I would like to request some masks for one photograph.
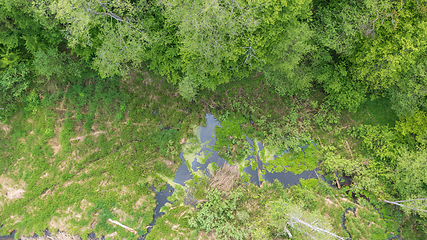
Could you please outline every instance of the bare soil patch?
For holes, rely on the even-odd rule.
[[[25,193],[25,184],[22,180],[18,183],[17,184],[14,180],[3,175],[1,175],[0,178],[0,184],[2,187],[0,190],[0,195],[4,196],[7,199],[12,201],[21,198],[23,198],[23,194]]]
[[[172,169],[173,167],[173,162],[169,160],[165,159],[164,161],[168,168]]]
[[[62,217],[53,216],[51,220],[48,225],[48,228],[52,230],[58,230],[62,232],[66,232],[72,230],[70,229],[71,223],[70,225],[70,220],[74,219],[78,220],[82,218],[82,215],[72,210],[75,206],[70,206],[64,211],[60,211]],[[82,230],[83,231],[88,230],[91,228],[89,226],[85,226]]]
[[[96,136],[103,133],[106,133],[106,131],[98,131],[91,133],[87,135],[73,138],[72,137],[69,141],[71,142],[76,140],[80,141],[84,139],[86,136],[91,135]]]
[[[10,125],[2,124],[0,121],[0,130],[1,128],[4,132],[5,130],[6,135],[10,132],[11,128],[11,126]]]
[[[323,197],[327,206],[336,206],[334,207],[338,206],[336,203],[329,198],[327,197]]]
[[[119,219],[112,219],[114,220],[118,220],[119,222],[123,222],[127,220],[125,219],[129,219],[129,218],[133,220],[133,218],[127,214],[122,210],[117,208],[113,208],[112,210],[112,214],[113,213],[117,215]]]
[[[52,148],[54,152],[54,156],[55,155],[60,152],[62,148],[57,138],[53,138],[51,139],[50,139],[48,143],[51,148]]]

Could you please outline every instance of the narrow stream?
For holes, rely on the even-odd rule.
[[[11,235],[5,236],[0,236],[0,240],[14,240],[15,238],[14,239],[15,233],[15,231],[10,234]]]
[[[352,239],[352,237],[350,233],[348,231],[346,226],[345,225],[346,219],[345,214],[349,212],[347,211],[352,211],[354,215],[355,213],[355,207],[350,207],[346,209],[345,209],[343,213],[341,218],[342,220],[342,227],[345,232],[349,235],[349,238],[347,239]]]

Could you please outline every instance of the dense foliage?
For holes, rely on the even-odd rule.
[[[425,238],[427,229],[425,199],[427,195],[427,56],[427,2],[420,0],[393,1],[387,0],[218,0],[164,0],[146,1],[124,0],[0,0],[0,222],[2,234],[14,229],[20,234],[40,233],[47,227],[56,230],[62,221],[70,223],[63,229],[71,233],[87,234],[92,231],[109,235],[114,229],[105,220],[115,215],[143,235],[151,219],[155,201],[149,186],[159,187],[171,180],[181,161],[178,157],[182,143],[194,140],[193,126],[202,124],[205,113],[213,113],[222,123],[215,129],[216,143],[213,148],[223,158],[241,168],[250,166],[260,174],[289,171],[295,174],[314,170],[342,189],[329,189],[323,181],[302,181],[299,186],[286,190],[276,182],[257,187],[248,183],[245,175],[228,193],[209,186],[209,178],[203,178],[206,184],[193,183],[199,203],[196,209],[182,203],[186,192],[176,190],[174,207],[168,206],[167,220],[162,220],[154,230],[175,236],[174,229],[195,238],[214,234],[221,238],[245,239],[267,239],[276,235],[325,238],[333,236],[309,227],[303,223],[322,221],[317,227],[326,231],[374,239],[385,239],[398,230],[408,238]],[[19,186],[27,190],[16,199],[3,193]],[[337,227],[340,215],[349,217],[348,230]],[[121,228],[117,235],[129,238],[135,237]],[[352,178],[352,184],[340,185],[340,178]],[[66,214],[79,215],[78,219],[63,219]],[[246,161],[247,155],[259,152],[256,158]],[[353,207],[353,217],[347,215]],[[381,220],[375,209],[383,214]]]
[[[119,1],[101,2],[81,0],[75,1],[38,1],[5,1],[0,4],[2,10],[1,69],[13,68],[15,63],[34,60],[34,68],[48,79],[56,72],[62,72],[60,67],[65,58],[54,49],[63,52],[65,46],[87,64],[98,71],[101,77],[117,75],[124,76],[134,67],[144,64],[156,72],[167,77],[171,83],[178,84],[180,93],[187,99],[193,99],[199,89],[207,88],[213,90],[222,84],[231,81],[236,81],[257,71],[265,73],[265,81],[275,88],[280,95],[293,95],[309,90],[313,84],[321,84],[329,99],[337,107],[355,110],[371,95],[389,95],[392,102],[392,108],[400,115],[413,113],[425,107],[425,59],[424,55],[426,44],[422,38],[426,35],[425,3],[417,0],[401,1],[370,0],[360,1],[245,1]],[[54,63],[57,68],[46,72],[41,66]],[[57,60],[47,60],[46,55]]]

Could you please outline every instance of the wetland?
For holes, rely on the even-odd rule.
[[[55,234],[65,233],[83,238],[96,235],[111,239],[249,239],[269,239],[284,231],[282,223],[299,216],[310,223],[322,218],[326,224],[319,227],[344,238],[359,239],[365,237],[370,239],[417,234],[408,230],[415,223],[405,219],[400,210],[380,203],[372,192],[360,189],[365,184],[355,172],[361,170],[362,165],[350,171],[338,164],[346,159],[352,159],[362,144],[348,129],[347,124],[355,117],[367,125],[371,119],[363,114],[335,113],[332,108],[316,107],[323,100],[320,93],[317,98],[286,99],[274,94],[263,96],[268,86],[262,85],[262,77],[253,79],[245,85],[229,83],[227,95],[205,91],[198,101],[189,102],[176,95],[168,83],[160,79],[155,83],[145,82],[146,75],[136,75],[133,79],[115,80],[110,78],[108,86],[103,79],[92,78],[91,82],[83,81],[71,86],[60,95],[43,97],[36,112],[22,111],[3,124],[1,134],[1,160],[0,217],[4,226],[0,229],[2,235],[8,235],[15,231],[15,239],[36,235],[43,236],[46,229]],[[336,114],[333,121],[319,119],[325,110],[331,115]],[[306,228],[304,230],[325,238],[330,236]],[[291,229],[293,236],[305,237],[305,233]],[[281,216],[274,215],[279,210],[290,214]],[[254,88],[253,82],[257,82],[260,87]],[[331,161],[336,161],[331,172]],[[354,166],[345,162],[344,167]]]

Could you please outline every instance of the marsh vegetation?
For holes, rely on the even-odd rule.
[[[72,237],[103,236],[112,239],[261,239],[290,238],[385,239],[389,238],[426,239],[427,151],[426,30],[427,2],[418,0],[397,1],[367,0],[326,1],[322,0],[193,1],[81,0],[0,0],[0,225],[0,236],[15,232],[15,238],[43,235],[45,229]]]

